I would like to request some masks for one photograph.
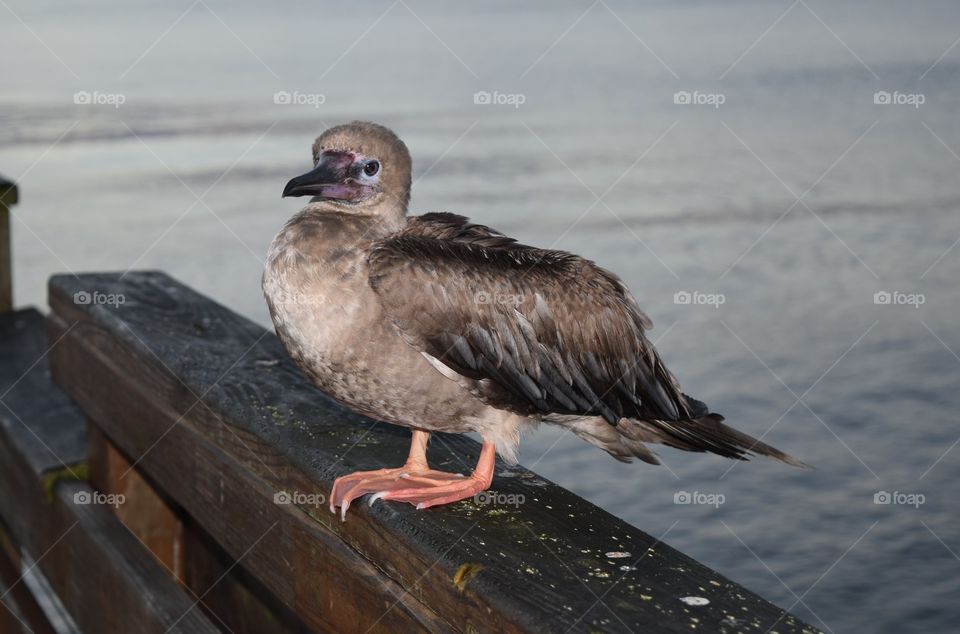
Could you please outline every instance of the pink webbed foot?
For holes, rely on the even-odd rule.
[[[369,503],[371,507],[379,499],[406,502],[414,505],[418,510],[435,506],[451,503],[469,498],[487,489],[492,479],[475,473],[468,477],[461,477],[452,482],[438,479],[427,485],[419,484],[415,487],[409,487],[404,488],[394,487],[376,492],[371,498]]]
[[[353,501],[367,494],[398,490],[408,491],[420,487],[430,487],[466,479],[463,475],[443,472],[417,466],[406,465],[399,468],[388,468],[371,471],[361,471],[346,475],[336,479],[331,492],[329,509],[332,513],[336,513],[336,507],[340,508],[341,519],[345,521],[346,513]]]
[[[430,469],[426,461],[426,447],[430,432],[414,430],[408,460],[403,467],[353,473],[336,479],[330,495],[330,511],[335,514],[338,506],[343,521],[352,502],[363,495],[373,493],[370,505],[381,499],[411,503],[421,509],[466,499],[488,488],[492,480],[495,460],[495,448],[493,443],[484,442],[476,469],[469,477]]]

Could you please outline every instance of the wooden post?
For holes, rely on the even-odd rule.
[[[18,190],[16,184],[0,176],[0,314],[11,312],[13,307],[12,294],[12,263],[11,254],[9,208],[18,202]]]

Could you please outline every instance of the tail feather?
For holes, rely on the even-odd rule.
[[[620,426],[614,427],[600,417],[558,416],[553,416],[546,420],[566,428],[587,442],[602,449],[620,462],[631,462],[633,458],[638,458],[645,462],[656,465],[661,463],[655,454],[644,444],[644,440],[650,442],[653,438],[628,437],[620,432]]]
[[[723,416],[716,414],[708,414],[699,418],[678,421],[656,420],[623,420],[618,426],[618,430],[625,436],[633,440],[651,442],[651,435],[657,437],[655,441],[679,449],[696,452],[711,452],[731,459],[744,460],[753,455],[763,455],[797,467],[810,468],[807,464],[749,435],[723,424]]]

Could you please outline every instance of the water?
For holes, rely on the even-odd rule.
[[[957,425],[960,331],[956,324],[960,262],[957,167],[960,159],[958,10],[949,2],[672,3],[534,4],[521,9],[502,3],[446,6],[412,1],[327,8],[305,2],[271,10],[258,3],[46,3],[8,2],[14,14],[0,25],[5,64],[0,104],[0,170],[21,182],[22,197],[13,226],[17,303],[44,305],[46,277],[55,272],[158,267],[263,324],[269,324],[258,286],[263,255],[274,232],[303,202],[278,198],[284,182],[308,167],[310,142],[325,126],[358,117],[373,118],[398,130],[413,152],[416,174],[413,211],[455,210],[535,244],[574,250],[621,274],[658,327],[651,334],[684,387],[739,426],[817,466],[811,473],[764,461],[735,465],[719,458],[658,449],[668,468],[621,464],[574,438],[544,427],[523,442],[523,463],[830,632],[951,632],[960,614],[960,532],[955,482],[960,472]],[[921,107],[873,104],[879,90],[924,97]],[[523,105],[475,105],[475,91],[523,95]],[[724,96],[721,107],[674,104],[677,91]],[[875,292],[922,294],[921,306],[874,304]],[[73,104],[77,91],[124,97],[122,106]],[[879,491],[924,495],[923,505],[873,503]],[[721,506],[674,504],[681,492],[724,495]],[[722,306],[674,303],[677,292],[723,295]],[[279,90],[306,101],[325,101],[321,106],[274,104]]]

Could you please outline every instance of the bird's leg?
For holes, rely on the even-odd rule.
[[[425,431],[413,430],[410,451],[404,466],[397,468],[388,468],[371,471],[360,471],[337,478],[334,483],[330,497],[330,511],[336,514],[336,506],[341,508],[341,518],[345,519],[346,511],[354,500],[368,493],[382,492],[397,489],[408,490],[421,487],[432,487],[442,484],[467,480],[463,475],[429,469],[426,457],[426,449],[430,433]]]
[[[380,499],[407,502],[415,505],[419,509],[451,503],[471,497],[487,489],[492,481],[495,462],[495,445],[491,442],[484,442],[477,465],[470,476],[453,479],[445,478],[436,478],[431,474],[444,473],[431,470],[430,475],[420,478],[415,484],[409,480],[401,480],[401,484],[407,485],[403,488],[395,486],[378,491],[370,500],[371,505]],[[415,486],[409,486],[408,482]]]

